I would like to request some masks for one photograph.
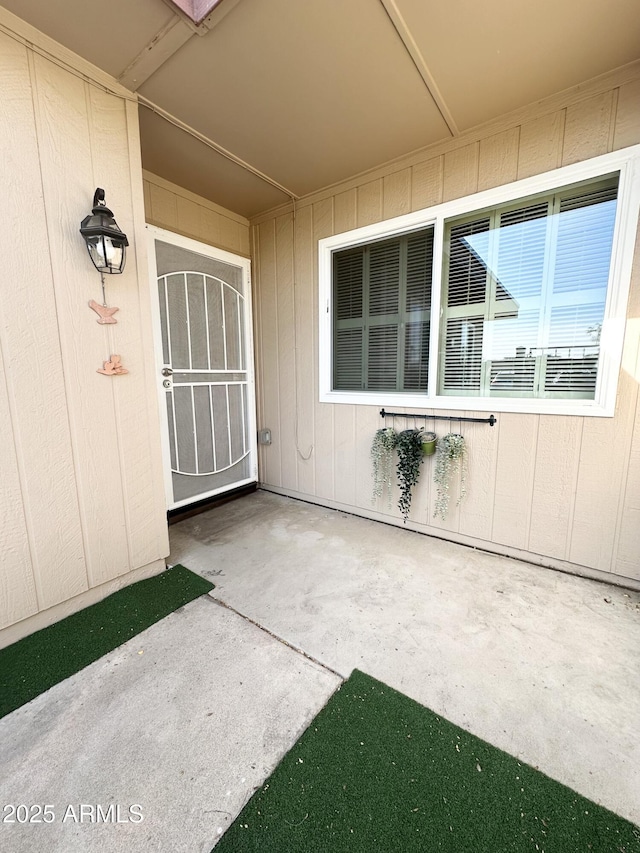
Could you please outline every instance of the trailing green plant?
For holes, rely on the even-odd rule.
[[[382,496],[386,487],[388,507],[391,508],[393,457],[397,439],[397,435],[394,429],[388,427],[380,429],[375,433],[371,449],[371,457],[373,465],[373,488],[372,503]]]
[[[396,444],[396,450],[398,454],[397,469],[398,482],[400,489],[400,497],[398,503],[399,508],[406,522],[410,509],[412,494],[412,490],[419,478],[420,464],[423,458],[422,443],[422,434],[420,430],[410,428],[399,433]]]
[[[460,474],[460,490],[456,506],[459,505],[466,492],[467,458],[467,450],[464,437],[458,434],[450,433],[438,441],[436,462],[434,474],[434,481],[437,487],[434,517],[440,516],[444,520],[448,512],[450,495],[449,491],[451,479],[458,473]]]

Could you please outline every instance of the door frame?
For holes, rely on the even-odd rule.
[[[148,236],[149,279],[151,302],[155,379],[159,405],[158,412],[162,448],[165,495],[167,510],[179,509],[226,492],[258,481],[257,424],[253,327],[251,264],[250,259],[147,223],[146,228]],[[251,476],[228,486],[221,487],[199,495],[179,501],[174,501],[168,421],[166,415],[166,394],[161,373],[163,365],[161,323],[158,293],[158,278],[155,247],[156,239],[195,253],[241,268],[243,278],[245,306],[245,338],[247,371],[248,430],[250,466]]]

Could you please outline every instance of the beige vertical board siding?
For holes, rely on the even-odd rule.
[[[333,456],[334,452],[334,405],[318,402],[315,394],[315,421],[316,425],[314,458],[315,464],[316,495],[323,498],[333,500],[335,490]],[[314,204],[313,209],[314,280],[315,305],[318,300],[318,268],[317,241],[333,233],[333,202],[331,198]],[[318,363],[317,333],[318,321],[317,306],[314,312],[315,326],[314,337],[314,365]]]
[[[249,228],[249,222],[245,218],[207,200],[147,171],[143,171],[144,183],[144,200],[147,219],[149,223],[239,255],[249,256],[251,252]]]
[[[405,169],[387,176],[383,180],[383,218],[388,219],[411,212],[411,169]]]
[[[215,211],[201,206],[200,213],[199,240],[214,246],[222,246],[222,230],[220,224],[221,217]],[[250,250],[248,238],[246,244],[242,243],[242,254],[250,254]],[[181,223],[181,231],[183,223]]]
[[[5,374],[3,351],[11,362],[7,364],[7,374],[20,368],[21,359],[17,349],[12,353],[7,333],[15,308],[13,289],[9,295],[3,287],[0,292],[0,547],[3,557],[0,575],[0,628],[24,618],[39,610],[31,558],[27,520],[23,503],[19,463],[14,438],[8,383],[12,377]],[[0,116],[3,127],[12,129],[12,134],[0,134],[0,173],[2,180],[4,209],[9,210],[22,203],[25,189],[22,173],[31,177],[29,191],[33,193],[28,205],[31,213],[41,212],[40,193],[37,171],[32,171],[36,158],[34,147],[25,151],[26,162],[15,158],[24,152],[13,147],[13,130],[17,132],[18,142],[29,137],[33,140],[33,118],[30,113],[31,99],[26,50],[0,34],[0,79],[5,83],[0,101]],[[24,246],[14,247],[7,245],[3,251],[7,275],[5,281],[17,282]],[[30,273],[43,274],[40,290],[47,286],[48,271],[32,261]],[[23,306],[28,306],[29,282],[23,292]],[[42,219],[40,225],[41,236],[45,237]],[[23,320],[30,324],[30,313]]]
[[[283,436],[281,426],[278,366],[279,343],[278,338],[278,307],[275,232],[275,219],[261,224],[258,228],[260,284],[260,333],[261,345],[260,350],[262,377],[262,427],[271,429],[273,444],[264,447],[263,464],[261,479],[268,484],[280,487],[282,483],[281,458]]]
[[[463,423],[459,426],[453,423],[454,429],[460,428],[467,445],[467,472],[466,493],[460,505],[460,532],[477,539],[491,541],[495,496],[496,471],[500,429],[500,421],[492,427],[488,424],[474,423]],[[479,412],[475,410],[466,412],[462,416],[486,418],[492,412]]]
[[[478,190],[480,191],[502,185],[516,180],[518,172],[518,156],[519,128],[513,128],[480,141]]]
[[[386,494],[374,504],[372,500],[373,484],[373,469],[371,455],[371,447],[376,430],[385,425],[379,414],[379,409],[368,406],[355,406],[355,418],[356,442],[354,447],[356,488],[355,505],[369,511],[375,508],[384,513],[389,513]],[[395,495],[392,503],[392,507],[395,502]]]
[[[334,227],[336,233],[341,233],[357,228],[357,192],[354,188],[345,192],[337,194],[334,198]]]
[[[238,239],[237,248],[232,249],[235,253],[244,255],[250,258],[250,237],[249,224],[248,220],[245,220],[241,223],[237,223],[237,233]],[[206,209],[204,212],[205,222],[208,222],[210,214],[214,212]]]
[[[577,484],[571,546],[569,557],[570,561],[604,571],[611,571],[615,553],[617,522],[626,474],[638,393],[637,383],[622,371],[620,378],[615,418],[585,418],[583,426],[579,476]]]
[[[613,149],[618,149],[637,144],[640,136],[640,80],[635,80],[620,87],[618,91]]]
[[[541,416],[539,423],[529,545],[528,549],[538,554],[567,559],[572,532],[571,528],[580,459],[583,419],[576,417]]]
[[[241,227],[237,222],[222,216],[218,216],[216,224],[216,231],[218,235],[216,245],[223,249],[234,252],[246,254],[247,250],[242,239],[241,234],[246,233],[246,228]],[[205,234],[203,238],[207,242],[211,243],[211,239]]]
[[[476,192],[478,185],[478,160],[479,146],[476,142],[456,150],[447,153],[444,158],[443,191],[443,202]]]
[[[128,187],[131,200],[129,209],[123,208],[128,234],[134,239],[129,251],[127,266],[130,277],[137,273],[137,287],[133,282],[128,287],[123,280],[121,303],[124,321],[113,328],[118,330],[118,343],[130,361],[131,369],[126,381],[115,385],[116,410],[125,510],[127,521],[130,563],[131,569],[148,564],[169,552],[161,445],[160,440],[155,353],[152,329],[149,278],[149,264],[143,202],[138,116],[135,104],[125,103],[125,125],[122,129],[127,135],[128,153],[125,161],[123,152],[122,169],[118,168],[111,180],[122,180],[122,192],[126,198],[127,186],[126,169],[128,165]],[[104,149],[105,163],[111,162],[109,151]]]
[[[277,286],[278,311],[277,315],[278,329],[278,340],[277,361],[280,408],[281,468],[281,486],[287,489],[298,490],[297,475],[296,427],[297,409],[296,403],[295,360],[296,356],[295,339],[294,293],[293,270],[293,224],[292,215],[288,213],[276,219],[276,261],[278,273]]]
[[[498,417],[499,440],[496,463],[492,541],[523,550],[527,550],[533,497],[539,416],[522,414],[500,413]]]
[[[80,593],[88,587],[76,487],[75,470],[67,412],[67,399],[57,322],[57,309],[50,261],[46,250],[49,240],[40,171],[37,133],[33,111],[34,94],[29,64],[30,53],[22,46],[0,33],[0,74],[2,124],[11,131],[0,134],[0,169],[2,173],[3,209],[11,219],[5,224],[13,238],[4,241],[5,282],[11,282],[11,288],[0,289],[0,315],[2,343],[8,395],[38,605],[41,610]],[[33,599],[27,587],[24,591],[28,598],[20,605],[14,602],[14,613],[31,608]],[[14,212],[18,210],[25,227],[16,234]],[[41,246],[43,251],[33,251],[34,246]]]
[[[176,196],[176,221],[181,232],[190,236],[194,239],[202,241],[204,237],[204,229],[202,225],[202,208],[192,200],[180,196]]]
[[[520,129],[518,164],[518,180],[537,174],[557,168],[561,162],[565,114],[562,110],[523,123]]]
[[[420,210],[441,203],[443,191],[443,166],[444,158],[440,156],[415,165],[411,168],[411,210]]]
[[[149,182],[145,180],[143,183],[143,192],[144,208],[146,212],[151,211],[151,186]]]
[[[20,477],[12,429],[12,423],[2,358],[2,337],[0,328],[0,472],[0,521],[2,560],[2,570],[0,574],[0,628],[25,618],[39,610],[29,547],[29,539],[21,491]]]
[[[230,221],[228,227],[230,236],[229,238],[233,242],[229,244],[232,251],[238,254],[249,256],[250,252],[249,237],[248,220],[241,222],[235,221]],[[223,221],[223,239],[226,239],[225,217],[221,217]]]
[[[150,183],[149,188],[150,208],[147,212],[148,220],[152,223],[171,231],[178,231],[178,218],[177,195],[165,188],[154,183]]]
[[[315,348],[312,343],[317,335],[317,299],[314,289],[310,284],[314,277],[315,255],[313,237],[313,209],[310,205],[296,212],[294,223],[294,296],[296,347],[295,361],[296,373],[296,416],[298,487],[303,494],[315,495],[315,402],[317,398],[316,365]]]
[[[93,170],[90,129],[93,117],[90,113],[90,89],[83,81],[44,59],[36,56],[39,141],[47,215],[69,415],[74,451],[79,502],[84,533],[89,585],[95,586],[127,571],[129,564],[128,544],[123,502],[115,406],[115,382],[128,380],[124,377],[106,377],[95,372],[112,352],[118,353],[119,338],[108,326],[100,326],[86,304],[89,297],[101,302],[100,276],[92,266],[86,252],[78,252],[77,231],[83,204],[89,211],[96,179]],[[116,304],[120,288],[106,283],[108,304]],[[117,195],[106,186],[108,202],[116,208]],[[69,175],[63,164],[74,162],[73,175]],[[118,99],[118,107],[123,110],[122,100]],[[121,353],[126,368],[126,353]],[[109,135],[113,145],[117,137]],[[123,321],[120,315],[116,330]]]
[[[333,457],[334,471],[334,499],[340,503],[352,506],[356,503],[356,449],[363,439],[357,432],[356,406],[341,405],[334,408],[333,420],[335,453]]]
[[[621,515],[621,522],[618,542],[613,571],[624,576],[640,580],[640,398],[636,406],[635,425],[629,457],[629,463],[624,486],[624,506]],[[640,360],[637,368],[640,369]]]
[[[562,165],[567,165],[606,153],[612,149],[613,131],[612,121],[614,114],[615,92],[607,92],[580,102],[567,108],[564,133]]]
[[[367,183],[357,188],[357,227],[361,227],[378,222],[382,219],[382,208],[383,200],[382,181],[379,179]]]
[[[637,238],[633,277],[633,286],[630,300],[623,355],[622,380],[627,387],[630,383],[635,391],[635,410],[631,412],[632,424],[632,434],[628,456],[621,454],[626,471],[623,479],[616,546],[614,550],[613,571],[640,580],[640,230]]]

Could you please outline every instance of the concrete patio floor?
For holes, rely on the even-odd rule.
[[[12,853],[42,849],[58,853],[81,851],[206,853],[341,682],[355,666],[630,820],[640,825],[640,594],[485,553],[262,491],[173,525],[170,563],[180,563],[212,580],[217,587],[0,722],[1,803],[54,804],[55,820],[48,824],[0,825],[0,850]],[[121,823],[62,820],[69,805],[107,806],[120,804]],[[143,822],[131,821],[130,805],[139,804]]]

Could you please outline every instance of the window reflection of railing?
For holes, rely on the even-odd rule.
[[[575,392],[583,396],[592,396],[595,390],[599,352],[599,346],[592,344],[578,345],[535,347],[517,347],[515,357],[491,361],[490,374],[490,387],[493,392],[506,391],[533,391],[535,386],[542,384],[545,392]]]
[[[598,344],[588,343],[590,344],[569,345],[538,347],[516,347],[516,358],[547,356],[553,356],[567,358],[582,358],[594,356],[598,356],[600,348]]]
[[[532,391],[534,386],[536,358],[523,356],[491,362],[491,390],[509,390]]]

